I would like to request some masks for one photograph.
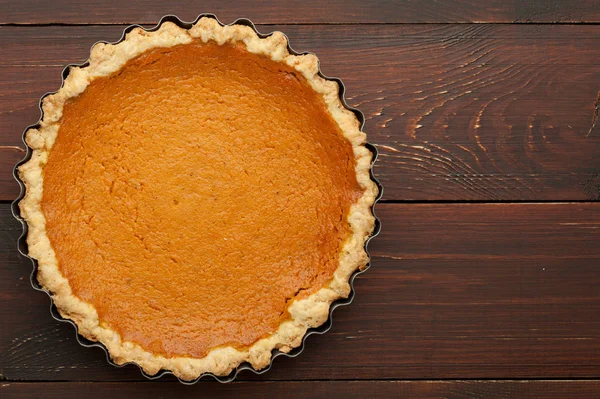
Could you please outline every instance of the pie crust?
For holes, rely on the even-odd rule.
[[[19,203],[21,215],[28,225],[27,242],[30,256],[38,262],[37,280],[50,294],[60,314],[76,323],[80,335],[103,344],[116,364],[135,362],[148,374],[153,375],[162,370],[169,370],[182,380],[193,380],[206,373],[222,376],[230,374],[240,363],[247,362],[257,371],[269,365],[274,348],[285,353],[299,346],[308,329],[319,326],[327,320],[331,303],[350,294],[349,280],[354,271],[366,267],[369,258],[364,248],[366,240],[373,233],[375,220],[371,210],[379,190],[370,177],[372,154],[365,146],[366,138],[354,113],[344,107],[339,97],[339,85],[334,81],[327,80],[319,76],[318,58],[313,54],[295,55],[289,53],[287,39],[280,31],[261,39],[251,27],[240,25],[221,26],[214,18],[203,17],[189,29],[183,29],[170,22],[164,22],[156,31],[150,32],[137,27],[127,34],[125,39],[117,44],[98,43],[92,48],[88,67],[71,67],[62,87],[55,93],[44,98],[42,104],[43,116],[38,127],[26,131],[26,142],[33,151],[30,160],[19,167],[18,173],[26,188],[25,196]],[[176,357],[169,358],[149,352],[133,342],[123,341],[118,333],[102,325],[94,307],[73,294],[69,282],[60,272],[54,251],[46,233],[46,222],[41,206],[43,187],[43,170],[57,135],[65,102],[83,92],[91,81],[98,77],[108,76],[121,69],[126,62],[150,49],[188,43],[197,38],[204,42],[213,41],[220,45],[227,43],[243,43],[249,52],[266,55],[275,61],[287,64],[303,74],[313,89],[322,96],[330,114],[340,127],[345,137],[352,145],[355,158],[357,182],[364,191],[361,197],[352,205],[348,214],[351,235],[345,242],[339,256],[339,265],[330,282],[308,297],[292,301],[288,309],[291,318],[282,322],[276,332],[246,348],[220,347],[213,349],[203,358]]]

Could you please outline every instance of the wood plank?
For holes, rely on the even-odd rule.
[[[25,157],[25,150],[23,146],[16,146],[10,145],[6,146],[0,145],[0,200],[11,200],[17,197],[20,191],[20,187],[13,177],[12,172],[15,164]]]
[[[198,396],[216,398],[265,398],[320,398],[343,397],[348,399],[368,397],[372,398],[461,399],[501,398],[506,399],[535,399],[539,398],[552,399],[572,398],[583,399],[596,399],[600,393],[600,380],[581,381],[565,380],[567,381],[352,381],[344,382],[328,381],[236,383],[224,384],[205,382],[190,387],[175,383],[92,383],[86,382],[48,383],[5,383],[0,385],[0,394],[5,399],[29,397],[66,399],[71,398],[103,398],[109,396],[114,399],[151,396],[156,397],[198,398]]]
[[[600,203],[579,204],[381,204],[376,208],[383,222],[383,232],[372,243],[373,267],[356,281],[357,297],[352,305],[335,311],[333,329],[323,336],[310,337],[304,352],[295,359],[277,358],[271,371],[259,377],[247,372],[239,374],[242,380],[367,379],[416,379],[473,378],[477,379],[532,378],[598,378],[600,373],[600,293],[597,280],[600,269]],[[21,228],[11,216],[7,205],[0,205],[0,294],[4,305],[0,309],[0,320],[11,320],[0,329],[0,369],[6,380],[143,380],[136,367],[115,368],[108,365],[101,350],[81,348],[75,340],[73,328],[49,317],[47,296],[29,287],[30,262],[17,255],[14,244]]]
[[[193,20],[201,12],[213,12],[227,24],[240,17],[250,18],[256,23],[407,23],[488,22],[508,23],[513,22],[600,22],[600,2],[596,0],[580,0],[575,2],[567,0],[556,0],[551,3],[543,0],[521,0],[515,1],[489,0],[485,4],[472,0],[451,0],[441,1],[433,0],[411,1],[375,0],[367,1],[352,0],[316,1],[293,0],[280,4],[262,4],[247,0],[230,1],[214,0],[178,2],[166,2],[157,0],[129,1],[107,0],[100,7],[95,3],[84,2],[74,3],[64,0],[40,3],[34,0],[23,0],[16,5],[8,0],[1,0],[0,7],[4,12],[0,17],[0,23],[40,24],[57,23],[93,23],[97,24],[118,23],[156,23],[163,15],[174,14],[187,21]]]
[[[569,25],[433,25],[295,26],[261,26],[261,31],[284,30],[296,49],[314,51],[321,57],[323,73],[345,79],[349,103],[360,108],[367,116],[366,130],[382,152],[375,171],[385,187],[384,200],[476,200],[481,201],[600,200],[600,123],[593,125],[600,99],[600,70],[597,66],[600,55],[600,30],[595,26]],[[13,146],[21,146],[21,130],[38,119],[37,99],[45,92],[55,90],[59,85],[62,66],[70,62],[81,62],[87,57],[90,44],[100,39],[117,40],[122,29],[119,25],[88,27],[0,27],[5,56],[0,61],[0,71],[4,78],[0,83],[0,147],[0,159],[15,158]],[[12,183],[8,167],[0,170],[0,199],[13,199],[18,187]]]

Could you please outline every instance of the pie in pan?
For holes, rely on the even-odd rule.
[[[287,352],[300,345],[307,330],[326,322],[332,301],[349,296],[351,275],[369,263],[364,244],[375,228],[372,208],[379,190],[370,176],[372,156],[356,115],[341,103],[338,83],[321,77],[316,56],[291,54],[282,32],[260,38],[251,27],[237,24],[222,26],[216,19],[203,17],[187,29],[166,21],[152,33],[136,27],[119,44],[95,44],[85,67],[71,67],[61,89],[42,100],[43,118],[24,134],[32,157],[17,170],[27,190],[18,207],[28,226],[28,254],[38,262],[37,280],[51,295],[60,314],[77,325],[80,335],[103,344],[116,364],[135,362],[150,376],[167,369],[183,380],[192,380],[207,372],[222,377],[247,361],[256,371],[269,365],[273,350]]]

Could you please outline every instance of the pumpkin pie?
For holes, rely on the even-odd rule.
[[[37,281],[50,293],[61,315],[75,322],[82,337],[103,343],[115,363],[135,362],[149,375],[168,369],[183,380],[192,380],[207,372],[225,376],[245,361],[258,370],[269,365],[273,350],[286,352],[300,345],[307,330],[326,322],[332,302],[350,294],[349,278],[355,270],[366,267],[365,241],[374,229],[373,205],[378,189],[370,177],[372,156],[356,116],[341,104],[338,84],[320,76],[316,56],[290,54],[286,38],[280,31],[261,39],[251,27],[237,25],[222,26],[213,18],[202,18],[187,30],[167,21],[152,33],[136,27],[119,44],[95,44],[86,66],[71,67],[61,89],[42,100],[43,119],[25,134],[33,155],[18,171],[27,191],[20,203],[21,214],[28,225],[27,243],[30,256],[38,261]]]

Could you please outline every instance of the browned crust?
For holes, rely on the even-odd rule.
[[[137,28],[130,32],[123,41],[117,44],[98,44],[93,47],[87,68],[73,67],[60,90],[44,99],[42,104],[43,118],[38,129],[29,129],[26,134],[27,144],[34,150],[31,159],[19,167],[19,175],[26,187],[26,194],[19,204],[22,216],[29,226],[27,240],[30,256],[38,261],[38,279],[41,285],[50,292],[61,315],[76,322],[80,335],[104,344],[115,363],[136,362],[147,374],[156,374],[160,369],[170,370],[181,379],[192,380],[206,372],[222,375],[227,375],[242,362],[248,362],[257,370],[269,365],[273,348],[285,352],[300,345],[307,329],[321,325],[327,320],[331,303],[337,299],[348,296],[350,290],[349,279],[353,272],[367,264],[368,257],[364,249],[365,241],[373,231],[374,221],[371,209],[377,194],[377,188],[370,177],[372,154],[365,146],[366,138],[355,115],[344,107],[339,98],[339,88],[336,82],[323,79],[318,74],[318,59],[312,54],[296,56],[288,53],[287,38],[279,31],[262,40],[250,27],[239,25],[222,26],[213,18],[201,18],[189,31],[166,21],[154,33]],[[346,139],[351,142],[356,160],[356,178],[365,192],[351,208],[347,219],[353,232],[340,253],[339,265],[330,283],[306,298],[292,302],[288,309],[291,318],[281,324],[276,332],[244,349],[221,347],[213,349],[203,358],[174,357],[168,358],[148,352],[135,343],[122,340],[118,333],[101,324],[94,307],[73,295],[69,282],[59,271],[57,260],[45,229],[46,221],[40,205],[43,189],[43,170],[58,131],[65,101],[82,93],[90,82],[98,77],[109,75],[119,70],[127,61],[152,48],[167,47],[190,42],[197,37],[204,42],[213,40],[220,44],[231,42],[244,42],[249,52],[267,55],[273,60],[288,64],[303,74],[314,90],[322,95],[330,113],[341,128]]]

